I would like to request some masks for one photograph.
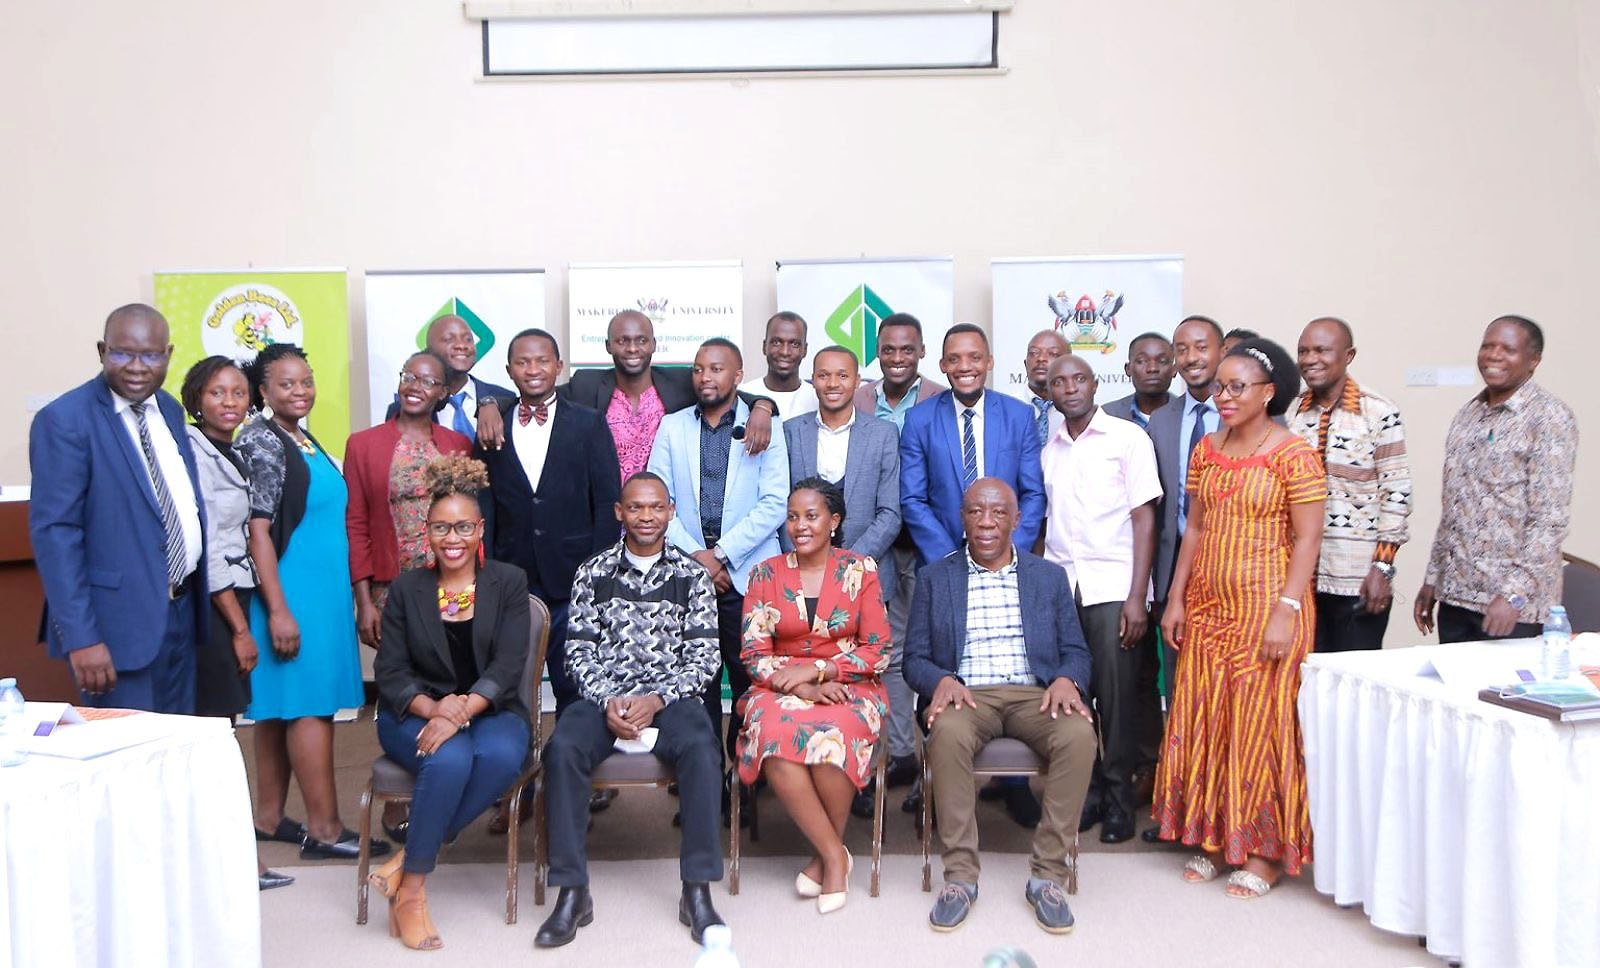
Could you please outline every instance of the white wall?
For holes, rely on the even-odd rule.
[[[1407,414],[1418,481],[1413,544],[1401,554],[1402,589],[1414,589],[1434,525],[1444,425],[1470,390],[1402,388],[1405,365],[1471,365],[1481,327],[1499,312],[1521,311],[1545,323],[1551,345],[1539,377],[1575,406],[1586,432],[1598,432],[1587,375],[1599,344],[1590,282],[1600,251],[1595,1],[1350,3],[1022,0],[1002,22],[1003,77],[477,82],[480,34],[452,2],[172,0],[145,4],[86,0],[71,4],[8,4],[0,14],[0,85],[7,136],[0,154],[0,256],[13,375],[0,386],[0,481],[25,480],[26,399],[72,386],[94,372],[93,344],[107,309],[150,294],[154,266],[335,265],[363,268],[545,265],[550,271],[549,318],[564,320],[565,264],[571,260],[743,258],[748,335],[774,310],[771,265],[778,257],[955,253],[958,318],[989,321],[988,259],[1003,255],[1185,252],[1188,308],[1289,341],[1309,317],[1334,312],[1355,324],[1361,355],[1353,372],[1396,398]],[[1600,559],[1600,513],[1580,502],[1569,548]],[[1580,455],[1579,485],[1598,479],[1595,441]],[[359,284],[352,291],[356,353],[365,351]],[[358,416],[366,388],[358,366],[353,389]]]

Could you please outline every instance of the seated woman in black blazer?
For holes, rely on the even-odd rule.
[[[516,778],[529,748],[529,714],[518,692],[529,648],[529,609],[526,577],[520,568],[480,558],[483,524],[475,494],[489,483],[483,463],[458,455],[435,459],[426,470],[433,498],[427,518],[428,567],[403,572],[392,583],[382,618],[381,641],[374,665],[380,698],[376,730],[385,754],[417,776],[406,846],[369,878],[390,900],[390,932],[410,948],[433,949],[443,945],[427,911],[423,880],[433,870],[441,843],[452,838],[492,804]]]

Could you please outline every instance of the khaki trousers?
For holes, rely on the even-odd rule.
[[[1001,685],[970,689],[978,708],[948,706],[936,719],[926,742],[933,783],[932,797],[937,813],[937,834],[942,848],[945,880],[977,884],[980,870],[976,810],[977,781],[972,771],[975,754],[990,740],[1003,736],[1023,741],[1048,763],[1043,781],[1042,818],[1033,838],[1031,876],[1064,885],[1067,874],[1066,852],[1076,832],[1096,755],[1096,737],[1092,724],[1080,715],[1063,715],[1055,719],[1040,709],[1045,689],[1037,686]]]

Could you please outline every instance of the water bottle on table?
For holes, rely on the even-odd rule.
[[[18,689],[14,678],[2,678],[0,682],[0,767],[16,766],[22,763],[27,756],[25,707],[23,695]]]
[[[1564,606],[1552,606],[1543,628],[1543,635],[1541,655],[1541,680],[1560,680],[1569,678],[1572,672],[1571,651],[1571,626]]]
[[[706,927],[703,934],[703,950],[694,963],[694,968],[739,968],[739,962],[732,949],[732,931],[727,925],[715,924]]]

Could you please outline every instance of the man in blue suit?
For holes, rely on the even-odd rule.
[[[1046,511],[1041,466],[1041,445],[1030,406],[1004,394],[986,392],[985,382],[994,365],[986,333],[976,325],[964,323],[953,326],[945,335],[939,367],[952,387],[915,406],[906,417],[900,440],[902,515],[916,545],[920,566],[940,559],[960,547],[964,537],[960,509],[964,493],[977,479],[990,476],[1006,483],[1015,493],[1020,507],[1012,542],[1021,550],[1031,550],[1041,535]]]
[[[103,373],[57,399],[38,413],[31,426],[29,448],[32,484],[30,534],[46,597],[46,642],[51,655],[68,661],[86,705],[191,714],[195,703],[195,652],[206,627],[203,514],[196,468],[177,400],[161,390],[172,352],[167,322],[154,308],[134,303],[111,312],[97,346]]]
[[[1084,694],[1091,681],[1091,662],[1065,569],[1012,546],[1019,505],[1005,482],[984,477],[967,490],[961,509],[967,546],[928,565],[919,574],[905,642],[905,680],[927,701],[927,755],[943,853],[945,885],[929,917],[934,930],[951,931],[965,920],[977,897],[979,868],[974,755],[993,739],[1013,736],[1046,761],[1042,818],[1035,833],[1026,896],[1041,927],[1052,933],[1070,932],[1073,920],[1062,885],[1068,874],[1065,859],[1085,799],[1096,752],[1096,740]]]
[[[475,441],[480,419],[493,426],[485,428],[495,434],[497,448],[505,427],[500,410],[517,399],[518,393],[480,379],[469,372],[478,362],[477,338],[463,318],[455,313],[438,316],[429,324],[425,339],[425,348],[441,358],[446,364],[446,396],[443,406],[433,419]],[[384,419],[392,419],[399,410],[398,401],[390,403]]]
[[[780,552],[777,530],[785,519],[789,485],[789,461],[784,433],[773,433],[769,447],[754,457],[736,442],[743,439],[750,408],[735,395],[742,373],[742,353],[731,341],[715,337],[700,345],[691,372],[698,405],[662,417],[646,468],[666,482],[677,511],[667,526],[667,540],[709,570],[717,596],[720,651],[735,703],[750,684],[740,657],[743,598],[753,566]],[[721,723],[720,669],[705,690],[704,699],[714,726]],[[741,723],[738,714],[731,715],[726,736],[730,755]]]

